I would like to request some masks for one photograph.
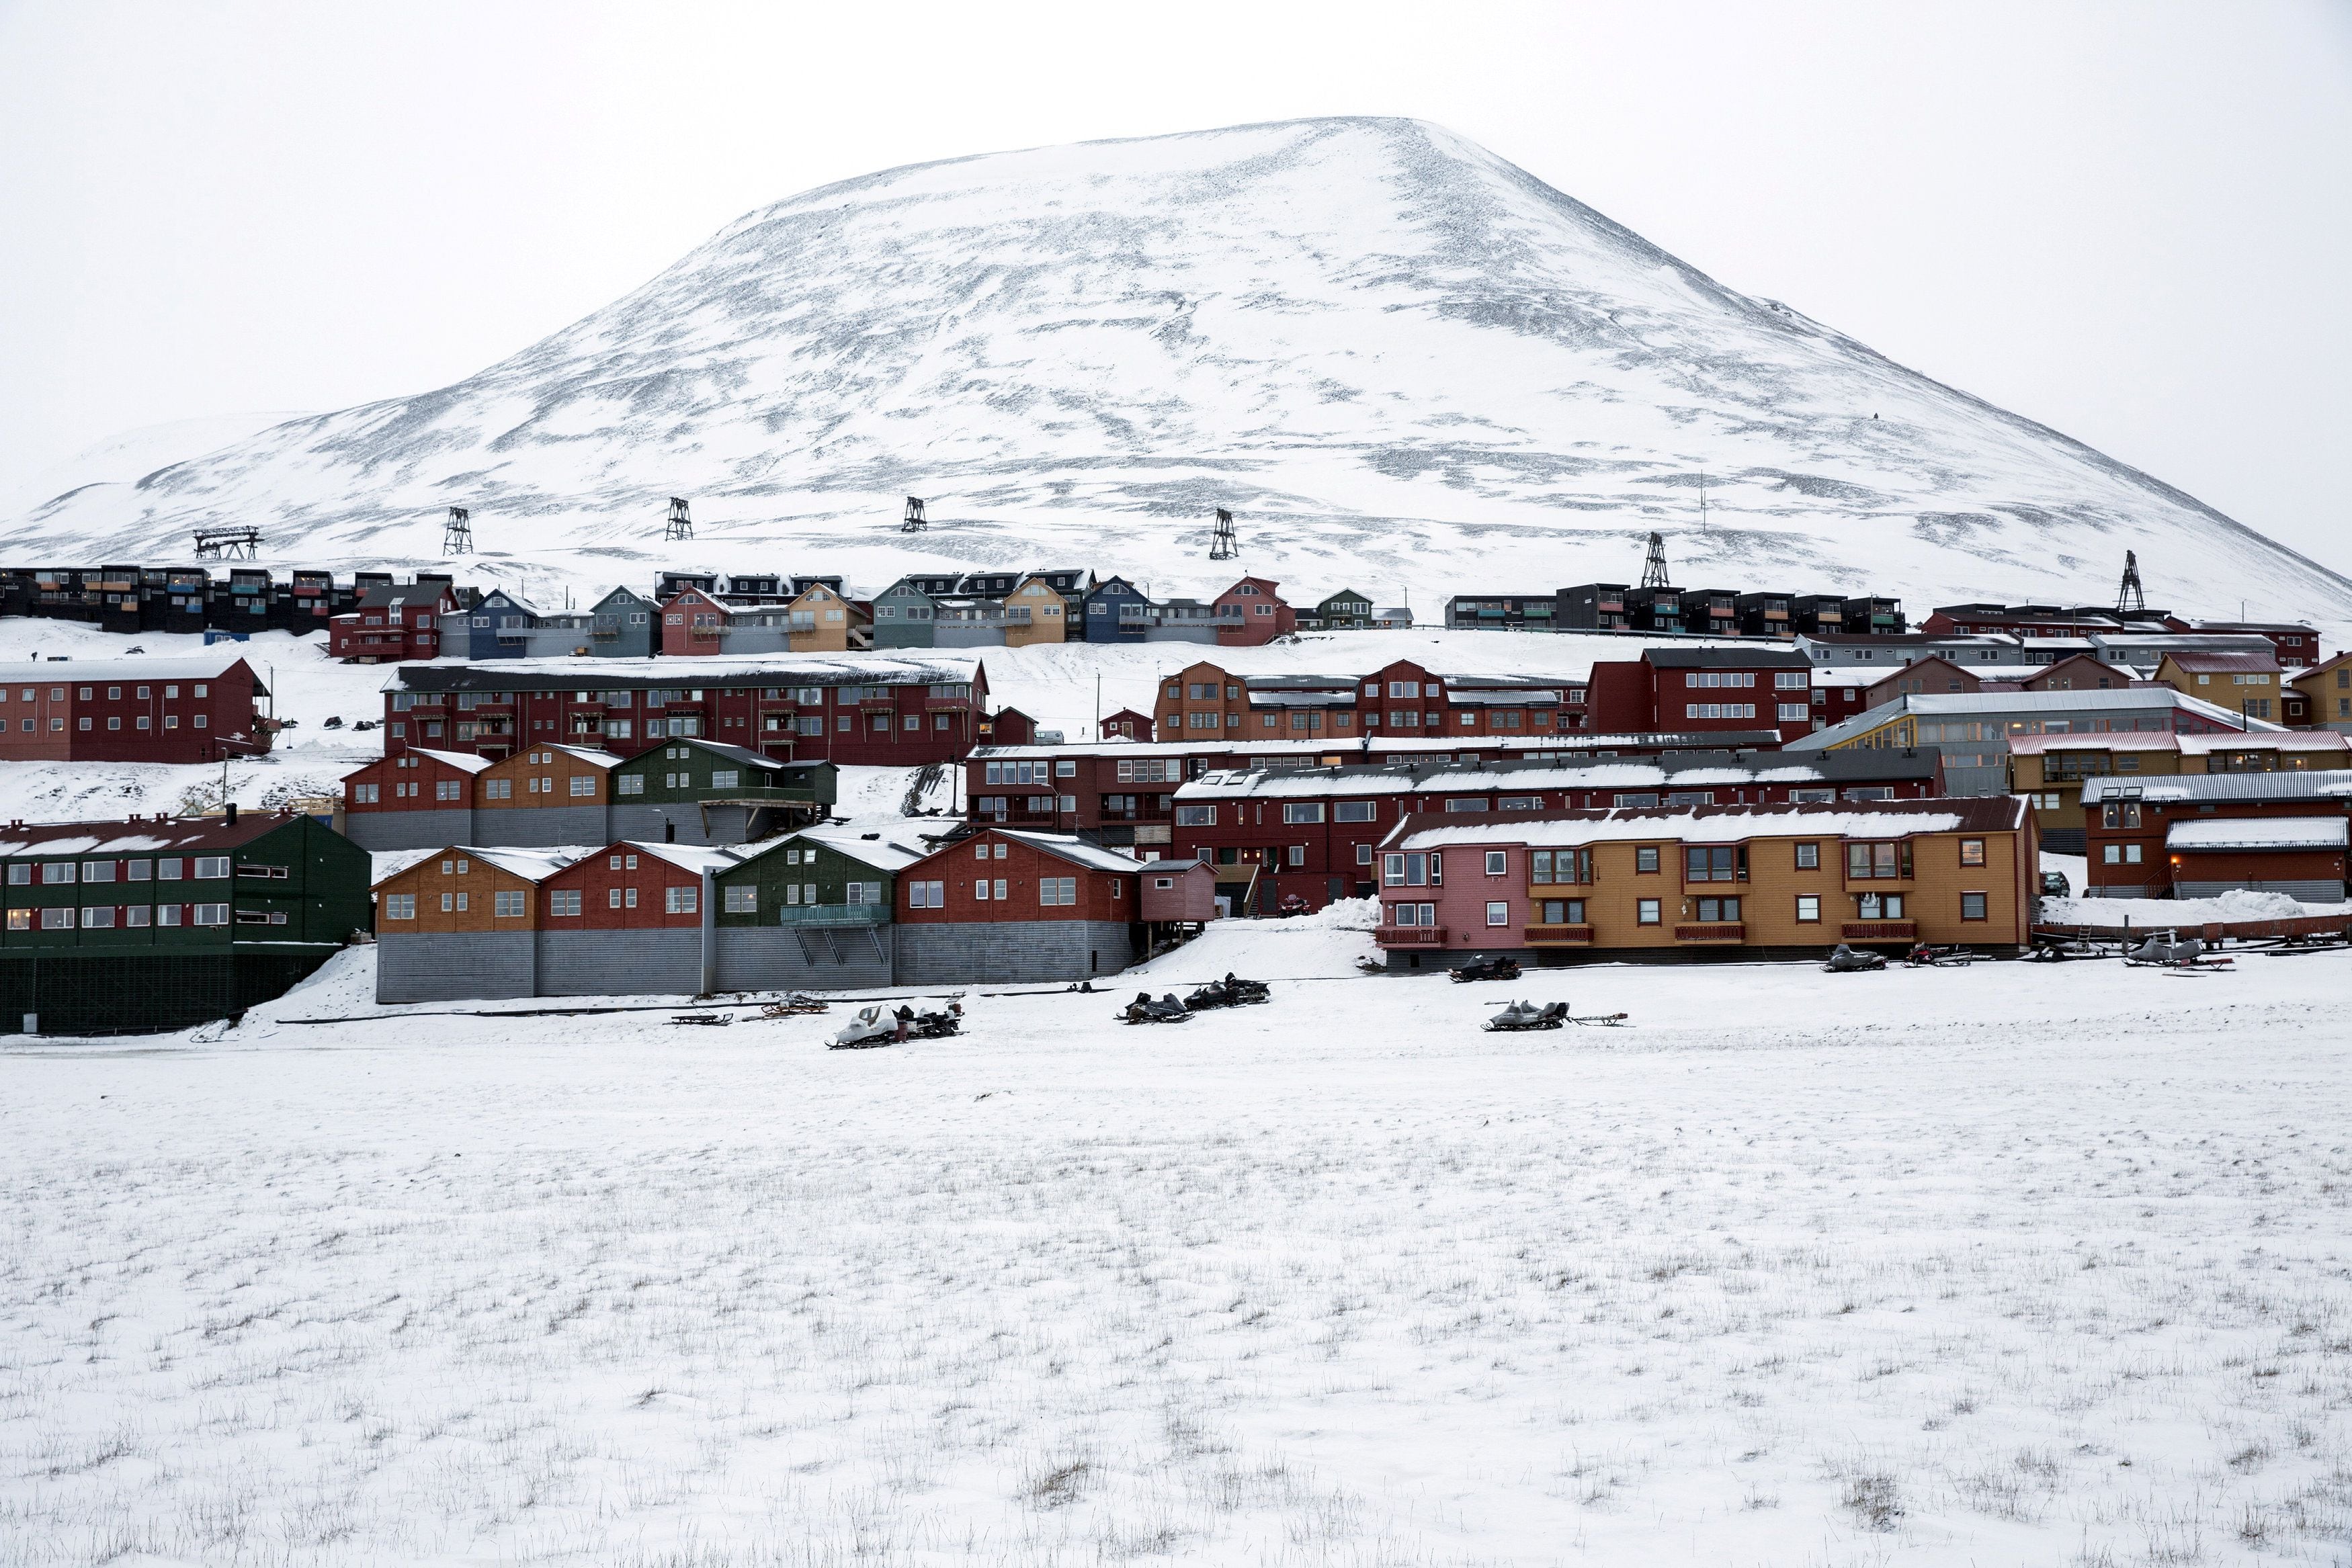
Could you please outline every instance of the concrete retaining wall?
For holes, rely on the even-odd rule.
[[[445,810],[345,812],[344,835],[360,847],[372,852],[433,848],[476,843],[476,814],[470,808],[457,807]]]
[[[551,997],[619,994],[697,994],[702,989],[701,957],[703,933],[697,929],[645,929],[538,932],[539,995]]]
[[[826,927],[809,924],[775,926],[721,926],[717,931],[717,988],[723,990],[807,989],[835,990],[883,988],[897,983],[895,928],[888,925],[863,925]]]
[[[378,942],[377,1002],[386,1004],[444,1000],[526,998],[535,995],[535,945],[532,932],[422,934],[383,936]]]
[[[473,813],[476,836],[471,841],[485,847],[603,846],[619,836],[610,831],[608,810],[603,803],[575,805],[482,810]]]
[[[897,925],[898,984],[934,985],[1082,980],[1113,975],[1129,966],[1134,953],[1129,925],[1115,922],[1036,921],[992,923],[908,923]]]

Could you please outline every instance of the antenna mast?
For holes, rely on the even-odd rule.
[[[445,557],[474,553],[474,543],[470,525],[469,508],[451,505],[445,526],[442,553]]]
[[[2146,612],[2146,603],[2135,551],[2126,550],[2126,560],[2118,591],[2116,608],[2118,614]]]
[[[900,531],[909,533],[928,530],[925,498],[908,495],[905,498],[905,509]]]
[[[665,542],[691,541],[695,537],[687,498],[673,496],[669,500],[669,510],[663,537]]]
[[[1226,508],[1217,507],[1214,514],[1215,520],[1209,559],[1221,560],[1238,559],[1238,546],[1233,514]]]
[[[1708,528],[1708,521],[1706,486],[1706,478],[1705,471],[1702,467],[1698,472],[1699,483],[1699,505],[1703,535]]]
[[[1654,531],[1648,535],[1648,548],[1641,586],[1642,591],[1668,588],[1670,584],[1663,540],[1660,533]]]

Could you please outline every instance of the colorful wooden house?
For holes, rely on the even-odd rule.
[[[902,578],[872,600],[872,643],[876,649],[935,646],[939,604],[933,595],[915,586],[912,579]]]
[[[1398,824],[1380,845],[1381,921],[1375,936],[1392,969],[1447,967],[1475,956],[1509,953],[1526,962],[1572,963],[1588,956],[1654,960],[1816,955],[1837,944],[1905,947],[1917,941],[2013,955],[2028,943],[2039,859],[2032,821],[2023,802],[1999,797],[1827,805],[1721,806],[1667,810],[1422,814]]]
[[[919,834],[924,822],[897,819],[870,824],[856,822],[807,828],[768,844],[717,873],[718,987],[729,990],[797,988],[836,990],[898,984],[894,914],[898,873],[930,853],[936,845]]]
[[[1351,589],[1342,589],[1317,604],[1311,613],[1299,616],[1299,628],[1328,631],[1366,630],[1371,627],[1374,606],[1368,597]]]
[[[1083,640],[1092,643],[1144,642],[1150,600],[1124,578],[1114,576],[1101,580],[1083,597]]]
[[[869,619],[864,612],[835,589],[822,583],[813,583],[789,604],[790,652],[841,652],[871,645]]]
[[[467,658],[478,661],[527,656],[530,632],[541,613],[518,595],[499,587],[484,594],[466,615]]]
[[[1219,617],[1232,621],[1230,627],[1221,624],[1217,635],[1220,644],[1231,646],[1256,646],[1296,632],[1296,612],[1278,595],[1278,584],[1269,580],[1244,576],[1215,599],[1214,609]]]
[[[365,765],[341,779],[342,831],[358,847],[372,852],[431,848],[476,841],[475,779],[494,764],[488,756],[415,747]]]
[[[2083,787],[2088,897],[2210,898],[2233,890],[2281,893],[2305,903],[2335,904],[2347,896],[2347,821],[2352,821],[2352,771],[2302,771],[2137,778],[2116,775],[2089,779]],[[2164,904],[2151,904],[2145,925],[2165,925]]]
[[[2284,688],[2284,674],[2275,658],[2267,654],[2223,653],[2167,653],[2157,666],[2155,680],[2179,692],[2257,721],[2276,722],[2281,717],[2280,700]]]
[[[1032,574],[1024,578],[1005,599],[1005,645],[1017,647],[1038,643],[1057,644],[1069,640],[1069,604],[1062,591],[1043,574]]]
[[[446,844],[376,883],[373,890],[377,936],[377,1001],[388,1005],[436,1000],[509,998],[539,995],[537,936],[541,912],[540,887],[567,862],[565,857],[524,850]]]
[[[1137,882],[1146,864],[1073,836],[989,828],[941,847],[898,872],[896,888],[897,954],[900,982],[917,985],[1085,980],[1117,974],[1132,961],[1141,939],[1141,906]]]

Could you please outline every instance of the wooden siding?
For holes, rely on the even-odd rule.
[[[476,777],[475,805],[485,810],[530,809],[549,807],[602,805],[608,802],[606,777],[613,769],[610,763],[602,763],[542,745],[518,751],[488,768]],[[590,793],[574,795],[570,780],[583,777],[591,779]],[[495,780],[510,786],[509,795],[498,799],[491,786]]]
[[[376,929],[383,936],[456,933],[524,932],[536,928],[540,910],[534,883],[482,858],[478,852],[452,845],[376,884]],[[394,921],[386,917],[387,901],[393,895],[415,896],[415,918]],[[521,915],[498,916],[495,893],[522,894]],[[444,894],[452,905],[446,912],[441,906]]]
[[[548,877],[540,889],[540,922],[548,931],[584,930],[698,928],[703,921],[704,876],[628,842],[612,844]],[[577,916],[553,916],[551,897],[558,890],[581,893],[582,913]],[[667,894],[673,889],[694,889],[694,909],[669,912]],[[616,891],[623,895],[616,908],[611,895]]]
[[[990,831],[946,847],[898,873],[895,892],[895,918],[902,923],[1081,921],[1138,921],[1141,919],[1134,873],[1098,870],[1065,860],[1022,841]],[[1046,877],[1076,879],[1076,904],[1041,904],[1038,882]],[[911,907],[909,886],[926,881],[944,883],[945,907]],[[974,883],[984,878],[991,883],[991,898],[977,898]],[[993,883],[1005,882],[1004,898],[993,897]]]

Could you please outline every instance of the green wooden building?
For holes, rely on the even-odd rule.
[[[824,821],[837,800],[838,767],[831,762],[780,760],[747,747],[702,739],[676,739],[640,753],[612,768],[610,823],[602,838],[707,844],[751,843],[802,825]]]
[[[957,825],[952,821],[911,819],[878,828],[854,824],[814,827],[789,834],[716,874],[713,915],[717,927],[717,986],[729,990],[802,988],[836,989],[890,985],[895,980],[894,902],[898,872],[932,852],[932,844],[917,834],[923,826],[942,836]]]
[[[42,825],[11,824],[0,833],[0,1032],[87,1034],[169,1030],[234,1016],[291,988],[372,924],[370,855],[311,816],[278,813],[202,820],[160,819]]]
[[[1326,630],[1365,630],[1372,626],[1373,606],[1367,597],[1353,590],[1342,590],[1328,596],[1318,603],[1311,612],[1302,613],[1299,618],[1301,627]]]

